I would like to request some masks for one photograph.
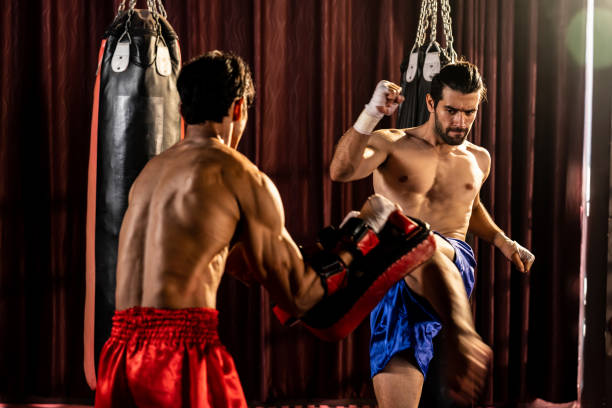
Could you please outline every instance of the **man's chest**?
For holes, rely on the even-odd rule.
[[[484,178],[484,174],[474,155],[463,149],[457,148],[452,151],[441,153],[433,149],[399,149],[390,156],[385,164],[378,169],[375,178],[375,183],[384,183],[384,188],[401,195],[420,195],[433,202],[451,200],[465,201],[467,203],[471,203],[479,190]]]

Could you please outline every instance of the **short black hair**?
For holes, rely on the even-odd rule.
[[[431,83],[430,94],[434,102],[434,107],[441,100],[444,87],[446,86],[453,90],[458,91],[464,94],[479,92],[481,101],[486,100],[486,89],[478,69],[475,65],[465,60],[461,60],[445,65],[433,78]]]
[[[249,106],[253,101],[255,92],[250,69],[243,59],[232,53],[215,50],[194,58],[183,66],[177,80],[177,87],[181,101],[181,112],[185,121],[189,124],[199,124],[207,121],[222,122],[223,117],[227,115],[230,106],[236,98],[245,97]]]

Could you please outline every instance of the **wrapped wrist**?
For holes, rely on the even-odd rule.
[[[374,129],[380,120],[384,116],[382,113],[378,116],[372,115],[368,110],[366,105],[366,109],[363,110],[355,123],[354,122],[353,128],[358,132],[364,134],[370,134]]]
[[[517,242],[512,240],[505,235],[501,230],[494,236],[493,244],[503,253],[506,258],[511,259],[512,255],[518,251],[518,246]]]

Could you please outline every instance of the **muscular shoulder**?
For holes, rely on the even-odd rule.
[[[372,133],[369,140],[369,144],[380,148],[384,147],[389,148],[394,144],[401,140],[406,134],[403,130],[397,129],[379,129]]]
[[[278,190],[270,178],[245,156],[233,149],[227,148],[226,154],[223,159],[222,176],[224,182],[235,197],[240,208],[241,217],[269,225],[280,226],[284,223],[282,204]]]
[[[245,156],[234,149],[222,146],[223,153],[222,158],[222,167],[224,182],[231,186],[234,191],[241,195],[250,189],[261,190],[259,189],[268,190],[268,185],[272,183],[269,178],[253,163]]]
[[[397,154],[405,158],[415,154],[419,155],[432,150],[432,146],[418,135],[418,128],[411,128],[407,129],[384,129],[378,130],[372,134],[369,144],[381,150],[385,150],[388,154],[393,155]]]
[[[476,145],[468,141],[465,141],[465,145],[466,151],[470,152],[475,158],[479,166],[484,173],[488,175],[490,169],[491,161],[491,157],[489,152],[484,147]]]
[[[223,146],[218,147],[219,153],[219,158],[225,182],[232,185],[236,182],[241,183],[245,179],[249,179],[257,178],[258,172],[259,172],[256,166],[245,156],[236,150],[223,145]]]

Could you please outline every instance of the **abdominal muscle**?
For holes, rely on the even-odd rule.
[[[386,197],[400,205],[404,213],[408,216],[414,217],[426,222],[430,225],[431,229],[447,237],[465,240],[471,214],[472,202],[467,202],[463,203],[450,198],[438,197],[433,201],[428,198],[427,193],[410,192],[405,190],[398,194],[395,190],[390,188],[383,182],[375,179],[374,186],[375,192]]]

